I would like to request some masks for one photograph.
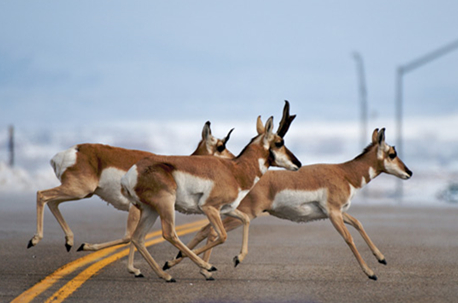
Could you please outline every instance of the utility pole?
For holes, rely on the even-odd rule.
[[[360,114],[360,140],[361,150],[365,147],[367,140],[368,114],[367,93],[365,77],[364,64],[363,60],[361,56],[358,52],[354,52],[353,55],[357,65],[358,83],[359,92]]]
[[[396,73],[396,100],[395,104],[397,127],[397,138],[396,142],[397,152],[401,160],[403,156],[403,79],[404,75],[458,48],[458,39],[457,41],[452,42],[420,57],[417,59],[413,60],[406,64],[398,66]],[[396,196],[401,203],[403,194],[403,185],[402,180],[398,180],[396,188]]]
[[[11,125],[9,127],[9,141],[8,145],[9,153],[9,163],[10,167],[13,167],[14,165],[14,127],[15,126]]]

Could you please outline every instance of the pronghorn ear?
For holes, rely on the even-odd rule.
[[[211,125],[210,121],[207,121],[204,126],[202,130],[202,140],[207,141],[211,136],[211,130],[210,125]]]
[[[377,143],[380,145],[383,145],[381,144],[385,143],[385,128],[382,128],[378,133],[377,139]]]
[[[377,127],[376,130],[375,128],[372,134],[372,143],[376,144],[377,143],[377,139],[379,130]]]
[[[265,131],[265,129],[261,119],[261,116],[258,116],[257,121],[256,127],[257,129],[258,135],[263,134]]]
[[[267,135],[271,135],[273,132],[273,118],[272,116],[266,121],[265,128],[265,132]]]

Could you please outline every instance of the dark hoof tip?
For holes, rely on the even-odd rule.
[[[66,243],[65,246],[68,253],[71,249],[72,247],[72,246]]]
[[[217,268],[213,266],[207,271],[212,272],[217,271]]]
[[[170,278],[172,279],[165,281],[168,283],[176,283],[176,280],[174,278]]]
[[[369,279],[371,279],[375,281],[377,281],[377,276],[375,275],[371,276],[369,276]]]
[[[82,244],[77,250],[78,251],[84,251],[84,245],[86,244]]]
[[[208,277],[210,278],[206,278],[206,281],[214,281],[216,280],[212,277]]]
[[[169,269],[170,267],[169,268],[168,262],[166,262],[163,267],[162,270],[164,270],[164,271]]]
[[[32,242],[32,240],[31,239],[28,243],[27,248],[28,250],[29,248],[34,246]]]
[[[176,259],[179,259],[183,257],[182,253],[180,250],[176,257]]]
[[[144,275],[141,273],[137,275],[135,275],[135,278],[144,278]]]
[[[381,260],[379,260],[379,263],[386,265],[387,265],[387,263],[385,259]]]
[[[235,256],[233,260],[234,264],[234,267],[237,267],[240,263],[240,261],[237,255],[236,258]]]

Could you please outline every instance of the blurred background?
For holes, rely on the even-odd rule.
[[[383,176],[369,184],[361,196],[369,202],[447,205],[458,200],[458,2],[453,0],[419,1],[261,1],[1,1],[0,9],[0,192],[30,192],[59,185],[48,161],[58,152],[79,143],[101,143],[164,154],[190,154],[196,148],[204,122],[210,119],[214,136],[224,137],[230,128],[236,127],[227,146],[236,155],[255,134],[255,119],[260,114],[265,121],[272,114],[279,123],[285,99],[291,102],[291,110],[297,117],[286,137],[286,144],[305,164],[342,162],[355,158],[369,142],[373,128],[386,127],[386,142],[396,146],[404,161],[415,174],[411,180],[400,183],[391,176]]]

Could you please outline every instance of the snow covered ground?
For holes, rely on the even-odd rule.
[[[53,155],[78,143],[101,143],[128,148],[145,150],[160,154],[189,154],[193,152],[200,138],[201,130],[205,121],[174,121],[165,123],[153,122],[120,122],[109,124],[82,125],[77,127],[64,127],[60,129],[49,129],[45,127],[33,129],[16,127],[16,159],[14,169],[8,166],[7,142],[8,138],[7,129],[0,131],[0,192],[24,192],[50,188],[59,184],[49,163]],[[438,205],[449,205],[444,196],[451,200],[458,198],[458,134],[458,114],[437,118],[406,119],[404,123],[404,143],[403,160],[414,173],[413,178],[407,181],[399,181],[393,176],[382,175],[370,183],[356,198],[373,203],[399,203],[394,194],[398,182],[402,182],[404,193],[403,204]],[[358,122],[341,122],[295,121],[286,137],[286,145],[297,155],[304,165],[315,163],[336,163],[353,159],[362,149]],[[238,154],[255,134],[255,122],[214,122],[212,126],[213,134],[218,137],[224,137],[231,128],[236,127],[227,146],[234,154]],[[396,145],[395,123],[388,123],[379,127],[387,126],[386,139],[389,144]],[[371,131],[368,130],[365,144],[369,144]]]

